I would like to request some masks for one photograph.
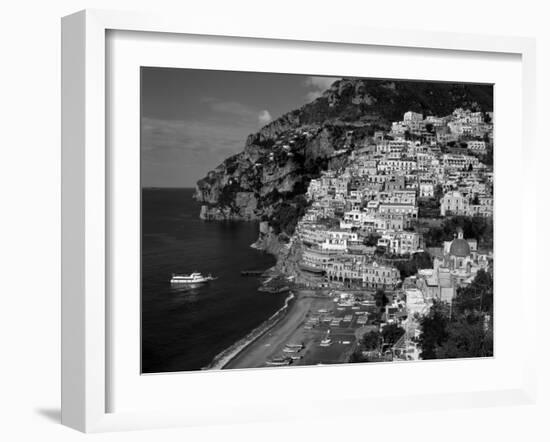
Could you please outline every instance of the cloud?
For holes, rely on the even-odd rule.
[[[322,90],[314,90],[316,91],[311,91],[306,94],[306,100],[309,102],[313,101],[318,98],[322,96]]]
[[[259,124],[263,126],[271,121],[272,121],[272,117],[268,110],[263,110],[259,113],[258,118]]]
[[[208,104],[211,110],[215,112],[231,115],[244,118],[253,118],[257,112],[250,107],[241,103],[233,101],[224,101],[209,97],[205,97],[202,101]]]
[[[144,186],[171,185],[193,186],[197,180],[205,176],[207,172],[215,167],[228,157],[243,150],[247,136],[250,132],[250,125],[206,120],[165,120],[144,117],[141,121],[141,143],[143,180]]]
[[[242,151],[248,135],[273,120],[270,110],[258,108],[238,101],[220,99],[213,97],[203,97],[195,112],[191,117],[174,120],[167,120],[149,117],[143,117],[141,121],[141,142],[143,181],[145,185],[165,185],[169,183],[176,185],[192,186],[210,170],[214,168],[230,156]],[[201,104],[208,109],[201,108]]]
[[[249,131],[248,127],[230,124],[222,124],[218,122],[185,120],[165,120],[150,118],[142,118],[142,151],[146,152],[159,151],[183,152],[188,151],[202,152],[211,151],[226,155],[234,153],[242,149]]]
[[[204,97],[201,101],[207,104],[211,111],[216,113],[234,117],[241,122],[253,123],[262,126],[266,124],[272,120],[272,116],[268,110],[259,110],[251,106],[235,101],[226,101],[211,97]]]
[[[341,78],[335,77],[326,77],[310,76],[305,79],[304,83],[307,88],[310,89],[306,94],[305,98],[309,101],[312,101],[321,96],[323,92],[329,88],[334,82]]]
[[[320,89],[325,90],[329,88],[335,81],[339,79],[340,78],[332,77],[307,77],[305,81],[307,86],[309,86]]]

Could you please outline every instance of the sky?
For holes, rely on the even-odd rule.
[[[272,120],[316,98],[334,82],[337,78],[283,74],[144,67],[141,74],[141,127],[142,183],[143,187],[194,187],[196,182],[228,157],[243,150],[247,136],[257,131]]]

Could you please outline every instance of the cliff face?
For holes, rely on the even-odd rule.
[[[311,179],[319,176],[322,170],[340,167],[345,164],[348,153],[368,140],[376,130],[389,128],[391,122],[402,118],[404,112],[411,111],[421,112],[425,115],[448,115],[457,107],[492,111],[492,86],[402,81],[344,79],[335,82],[320,98],[275,120],[247,138],[243,151],[227,159],[197,183],[195,198],[203,203],[201,218],[211,220],[263,220],[268,222],[275,236],[282,232],[291,235],[297,219],[304,210],[306,202],[303,196]]]
[[[245,220],[268,219],[272,215],[276,205],[293,198],[304,193],[311,178],[318,175],[323,168],[327,169],[329,157],[334,153],[331,141],[331,130],[317,125],[300,126],[291,116],[286,116],[270,124],[257,133],[249,137],[242,152],[228,159],[196,184],[195,198],[204,203],[201,213],[202,219],[230,219]]]

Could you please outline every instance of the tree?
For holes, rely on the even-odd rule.
[[[362,352],[360,348],[358,348],[350,355],[349,362],[352,363],[359,363],[368,362],[366,358],[362,355]]]
[[[480,161],[481,159],[481,162],[488,166],[493,166],[493,146],[488,137],[484,137],[484,141],[488,144],[487,150],[485,154],[481,156]]]
[[[381,336],[379,332],[374,330],[367,333],[365,334],[362,339],[362,343],[365,349],[365,350],[370,351],[377,349],[379,347]]]
[[[282,232],[291,235],[293,234],[298,221],[304,214],[308,205],[306,198],[302,195],[297,195],[291,200],[284,200],[282,201],[274,207],[272,215],[269,221],[274,230],[277,234]],[[278,192],[276,195],[280,195]]]
[[[434,190],[434,198],[439,204],[440,199],[442,198],[444,194],[442,185],[439,183],[435,185]]]
[[[437,358],[454,358],[477,357],[485,357],[493,355],[493,345],[492,328],[485,328],[485,315],[479,314],[462,315],[458,320],[451,323],[447,329],[448,337],[441,345],[436,347],[435,352]]]
[[[383,289],[377,289],[377,290],[374,296],[375,301],[376,305],[380,310],[384,308],[389,302],[389,300],[385,293]]]
[[[399,261],[394,264],[396,268],[400,271],[400,276],[402,280],[412,275],[415,275],[418,271],[420,269],[432,268],[432,262],[431,255],[427,252],[417,252],[419,253],[414,253],[408,261]]]
[[[366,246],[370,246],[372,247],[377,245],[378,240],[380,237],[381,236],[375,233],[371,233],[365,238],[364,238],[363,242]]]
[[[383,327],[382,332],[382,336],[385,344],[393,345],[402,337],[405,332],[405,330],[401,327],[396,324],[388,324]]]
[[[435,197],[424,197],[418,198],[418,205],[419,215],[418,213],[419,218],[436,218],[440,217],[440,201],[441,197],[437,198]]]
[[[420,319],[420,324],[421,334],[419,340],[421,351],[420,355],[422,359],[436,359],[437,355],[436,351],[438,347],[442,346],[448,336],[447,327],[449,320],[448,310],[448,305],[440,302],[435,302],[430,309],[429,313]]]
[[[421,355],[422,359],[447,358],[480,357],[493,356],[493,329],[492,325],[493,295],[493,281],[491,275],[483,270],[479,270],[471,284],[465,287],[459,288],[457,295],[453,301],[452,310],[448,304],[437,302],[432,306],[428,314],[420,319],[421,334],[419,341],[421,349]]]
[[[492,314],[493,306],[493,281],[491,275],[482,269],[477,272],[473,282],[465,287],[459,288],[455,301],[453,303],[453,309],[456,314],[462,314],[475,311],[480,311],[486,313]]]
[[[459,227],[463,229],[464,237],[476,239],[482,245],[491,248],[493,239],[493,225],[492,218],[457,216],[448,216],[443,222],[440,227],[431,227],[424,235],[425,242],[428,247],[437,246],[441,246],[441,243],[446,240],[448,241],[453,239]]]

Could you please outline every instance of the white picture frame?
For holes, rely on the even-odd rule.
[[[402,31],[398,32],[353,26],[335,25],[329,29],[312,26],[295,26],[291,23],[218,22],[206,17],[171,17],[139,13],[87,10],[62,18],[62,331],[62,424],[86,432],[193,425],[223,422],[255,420],[289,417],[277,407],[264,412],[252,413],[245,419],[201,412],[191,416],[182,412],[108,412],[108,394],[110,387],[108,372],[110,349],[108,339],[109,316],[108,289],[109,282],[107,245],[110,240],[107,224],[110,204],[107,169],[106,96],[108,92],[106,80],[106,32],[111,31],[130,31],[296,41],[337,43],[344,45],[363,45],[409,49],[423,48],[447,51],[469,51],[479,53],[515,54],[521,57],[522,89],[521,151],[524,177],[522,232],[534,231],[535,215],[535,192],[527,192],[534,178],[527,177],[534,160],[535,58],[535,41],[527,38]],[[520,387],[455,394],[428,394],[405,399],[394,392],[374,402],[340,398],[341,413],[365,414],[372,411],[405,409],[414,402],[416,410],[421,409],[485,406],[516,403],[532,403],[535,399],[535,323],[523,324],[525,336],[525,367]],[[523,310],[536,304],[536,290],[533,281],[523,277],[521,298],[517,302]],[[313,416],[324,416],[323,403],[316,403]],[[242,404],[242,409],[254,409],[254,404]],[[522,256],[528,254],[530,245],[525,244]]]

